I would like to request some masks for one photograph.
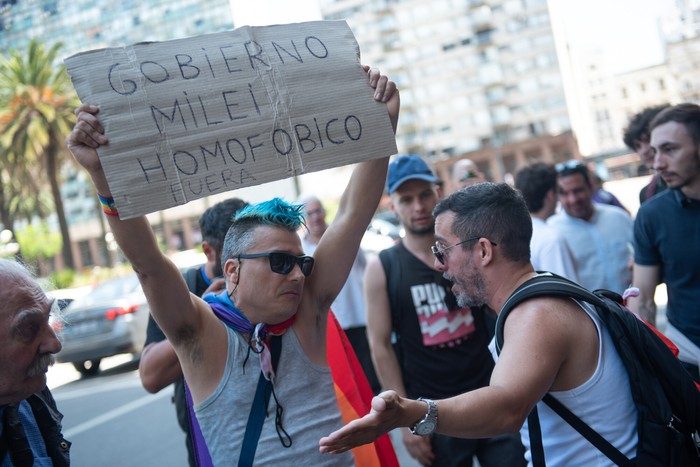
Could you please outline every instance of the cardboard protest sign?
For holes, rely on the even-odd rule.
[[[102,49],[76,54],[64,61],[81,101],[100,106],[99,118],[111,143],[97,150],[120,216],[124,219],[178,205],[213,194],[397,153],[395,141],[385,105],[375,101],[359,59],[359,46],[345,21],[317,21],[305,23],[259,27],[244,27],[225,32],[164,42],[142,43],[126,47]]]

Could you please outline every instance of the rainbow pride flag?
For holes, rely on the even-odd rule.
[[[345,333],[331,310],[328,317],[327,330],[327,357],[333,380],[338,404],[345,424],[363,416],[369,412],[373,394],[365,374]],[[352,450],[357,466],[368,467],[398,467],[399,465],[389,434],[385,434],[373,443],[358,447]]]

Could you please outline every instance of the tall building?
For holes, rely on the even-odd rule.
[[[662,28],[665,35],[672,41],[678,41],[695,37],[700,36],[700,0],[673,0],[673,6],[662,19]]]
[[[519,163],[524,163],[531,157],[538,158],[548,151],[550,157],[565,158],[576,156],[575,142],[570,135],[571,128],[547,1],[541,0],[319,0],[324,19],[346,19],[360,44],[363,63],[377,65],[397,82],[401,92],[402,106],[397,139],[401,152],[416,152],[438,161],[453,161],[455,157],[478,151],[476,162],[494,179],[500,179]],[[549,145],[545,136],[555,136],[569,134],[568,141],[559,148],[537,149],[529,155],[517,148],[519,143],[534,139]]]
[[[622,135],[630,117],[646,107],[668,103],[675,104],[682,102],[700,102],[700,84],[696,78],[700,68],[700,0],[666,0],[667,7],[660,10],[653,26],[645,28],[643,35],[659,46],[659,54],[646,50],[649,65],[616,71],[615,56],[609,54],[604,45],[593,48],[588,43],[578,47],[560,11],[567,6],[567,0],[550,0],[550,7],[572,125],[582,154],[599,159],[611,156],[629,156],[629,151],[622,142]],[[635,176],[639,158],[632,156],[633,165],[618,161],[625,168],[615,176],[620,177]],[[635,11],[629,11],[629,17],[620,17],[619,21],[636,22]],[[616,41],[635,41],[621,33]],[[640,23],[637,27],[644,27],[649,25]]]
[[[80,51],[108,47],[123,46],[146,41],[160,41],[220,31],[234,27],[229,0],[141,0],[112,1],[108,0],[0,0],[0,50],[4,51],[10,48],[23,49],[32,38],[39,38],[48,44],[62,42],[64,57]]]
[[[223,31],[234,27],[232,0],[127,0],[118,1],[96,0],[0,0],[0,51],[4,52],[10,49],[23,50],[32,38],[37,37],[49,45],[62,41],[61,59],[85,50],[122,46],[149,41],[161,41]],[[253,203],[268,199],[271,193],[290,200],[295,200],[306,181],[318,196],[337,197],[349,177],[349,170],[343,168],[332,173],[328,171],[303,175],[297,179],[280,180],[255,187],[249,187],[196,200],[187,204],[147,215],[156,235],[168,251],[183,250],[200,244],[201,238],[197,221],[202,212],[210,206],[231,196],[238,196]],[[74,260],[79,269],[105,265],[113,255],[116,259],[115,246],[85,174],[69,163],[61,169],[62,185],[62,197],[70,229]],[[250,2],[237,1],[236,6],[236,25],[261,23],[255,10],[263,7]],[[280,8],[272,22],[298,21],[318,19],[317,11],[297,11],[290,14]],[[294,2],[293,7],[300,10],[313,0]],[[55,268],[61,268],[61,257],[56,257]]]
[[[81,51],[109,47],[123,46],[146,41],[160,41],[222,31],[234,27],[229,0],[123,0],[118,2],[106,0],[0,0],[0,51],[5,52],[10,49],[23,50],[32,38],[38,38],[49,45],[62,41],[61,59]],[[104,237],[107,232],[91,186],[84,173],[68,163],[61,169],[62,183],[61,192],[73,244],[73,256],[78,268],[109,264],[108,242]],[[198,244],[197,220],[204,208],[216,201],[204,200],[181,209],[153,217],[154,229],[161,234],[166,247],[174,250],[188,248]],[[61,258],[57,257],[56,267],[61,267]]]

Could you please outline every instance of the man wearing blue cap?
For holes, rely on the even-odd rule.
[[[373,360],[383,389],[393,389],[403,397],[445,398],[488,385],[494,363],[487,347],[492,334],[493,319],[484,308],[460,308],[451,290],[452,284],[433,268],[434,260],[430,247],[435,245],[433,210],[440,196],[436,185],[438,180],[425,162],[418,155],[402,155],[388,166],[387,191],[391,199],[391,208],[405,227],[406,235],[397,245],[383,251],[368,264],[365,276],[365,293],[368,331]],[[471,464],[475,454],[482,466],[524,465],[523,448],[518,437],[511,435],[489,439],[469,440],[436,435],[425,437],[415,435],[408,429],[402,429],[402,439],[409,453],[423,465],[455,466]],[[397,341],[392,345],[392,333]]]

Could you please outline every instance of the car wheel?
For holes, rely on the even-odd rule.
[[[92,360],[89,360],[81,362],[77,362],[73,364],[76,370],[85,376],[91,376],[96,375],[99,371],[99,366],[102,359],[96,359]]]

